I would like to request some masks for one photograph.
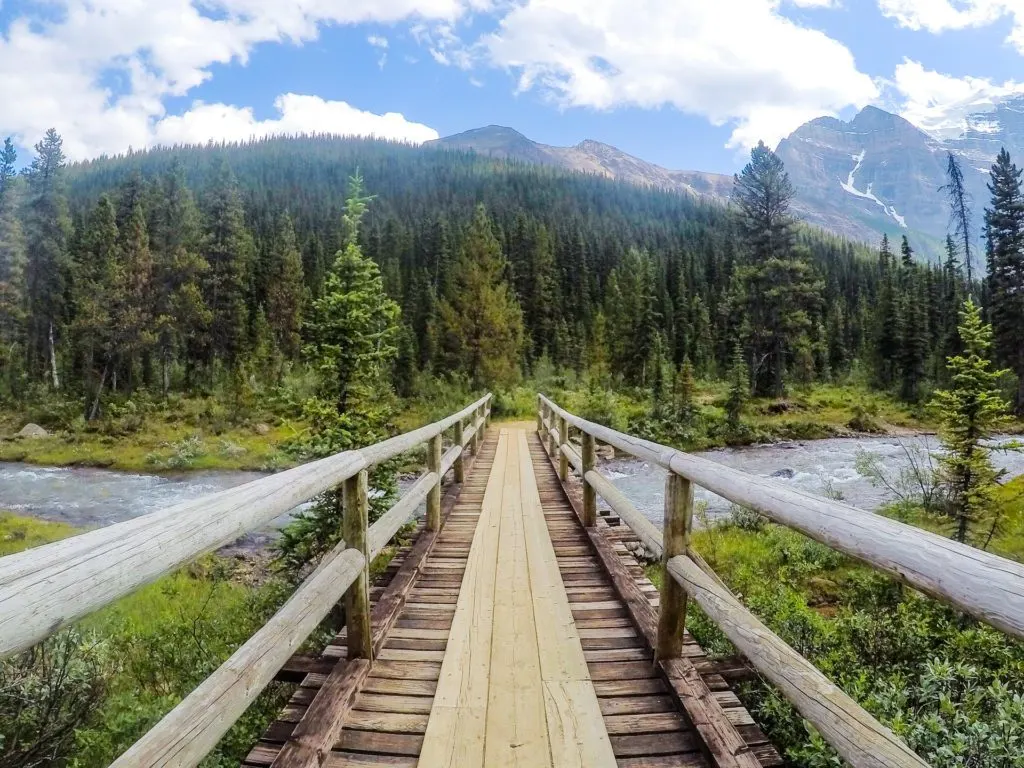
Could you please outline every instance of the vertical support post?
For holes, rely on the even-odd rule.
[[[474,431],[471,443],[472,447],[472,451],[475,456],[478,452],[482,441],[481,433],[482,427],[479,417],[479,409],[474,410],[472,419],[474,427]]]
[[[455,461],[454,466],[454,482],[460,484],[464,483],[465,475],[465,469],[464,458],[466,449],[463,445],[464,435],[464,419],[459,419],[454,426],[454,444],[460,447],[461,451]]]
[[[366,560],[363,570],[345,593],[345,610],[347,630],[347,658],[363,658],[372,660],[372,640],[370,616],[370,604],[368,588],[370,568],[367,532],[368,524],[368,472],[364,470],[344,482],[343,493],[343,538],[349,548],[353,548],[362,552]]]
[[[657,659],[677,658],[681,655],[687,607],[687,594],[667,570],[667,563],[673,557],[687,553],[693,510],[693,490],[691,482],[670,471],[666,479],[663,536],[662,581],[656,654]]]
[[[426,507],[426,530],[439,531],[441,523],[440,515],[441,507],[441,477],[442,445],[442,437],[440,433],[428,441],[427,467],[428,471],[436,473],[437,480],[428,493]]]
[[[561,446],[568,445],[568,424],[564,417],[559,419],[559,449],[558,453],[559,459],[559,477],[563,482],[568,480],[569,471],[568,456],[561,450]]]
[[[543,435],[543,419],[544,407],[543,403],[540,398],[540,395],[538,395],[537,402],[537,432]]]
[[[482,406],[484,418],[485,427],[489,427],[491,422],[491,406],[489,401]]]
[[[594,436],[585,431],[582,434],[582,464],[583,486],[583,522],[586,527],[592,527],[596,525],[597,511],[597,505],[596,492],[586,479],[587,473],[595,469],[595,463],[596,453]]]
[[[547,434],[548,455],[553,459],[557,456],[557,446],[556,441],[550,429]],[[553,409],[549,409],[549,425],[551,429],[555,428],[557,424],[556,418]]]

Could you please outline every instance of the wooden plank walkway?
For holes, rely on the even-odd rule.
[[[396,558],[388,587],[374,589],[374,634],[380,647],[367,675],[346,661],[344,632],[316,659],[295,658],[281,678],[302,682],[290,702],[243,764],[255,768],[301,765],[354,766],[617,766],[657,768],[716,765],[661,668],[653,663],[653,654],[630,605],[601,560],[600,547],[612,552],[646,599],[656,606],[657,594],[614,530],[601,520],[597,529],[584,529],[537,436],[520,428],[492,428],[467,472],[461,492],[447,496],[445,521],[439,534],[426,533]],[[701,649],[687,635],[683,650],[761,765],[779,765],[782,761]],[[329,697],[339,716],[327,742],[334,747],[304,762],[294,759],[311,729],[329,727],[313,720],[317,700]],[[339,697],[326,682],[347,673],[354,681],[351,696]]]

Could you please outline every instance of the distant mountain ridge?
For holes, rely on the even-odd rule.
[[[981,217],[987,198],[988,169],[1003,145],[1018,162],[1024,155],[1024,97],[1017,97],[968,116],[963,134],[953,138],[930,135],[901,117],[869,105],[848,121],[826,116],[809,121],[780,142],[776,150],[785,163],[796,191],[794,212],[805,221],[854,240],[877,244],[884,232],[894,240],[905,234],[919,254],[936,260],[942,257],[949,218],[946,200],[940,189],[946,182],[947,151],[960,157],[968,189],[973,199],[976,249],[975,262],[981,263]],[[535,142],[510,127],[487,126],[437,140],[430,144],[477,151],[481,154],[602,175],[638,185],[659,187],[724,202],[731,196],[733,176],[725,174],[666,169],[589,138],[572,147],[556,147]]]
[[[491,125],[429,142],[428,145],[472,150],[488,156],[552,166],[567,170],[601,175],[642,186],[652,186],[725,201],[731,193],[733,179],[731,175],[690,171],[673,171],[635,157],[613,146],[589,139],[571,147],[558,147],[535,142],[510,127]]]

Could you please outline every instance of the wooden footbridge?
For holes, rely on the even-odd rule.
[[[200,555],[265,524],[318,493],[343,486],[343,541],[321,561],[273,618],[113,765],[120,766],[196,766],[266,686],[275,679],[297,684],[290,701],[243,763],[274,768],[374,766],[520,766],[743,767],[780,765],[784,762],[733,692],[733,683],[756,673],[775,685],[852,766],[925,766],[925,762],[755,618],[688,545],[695,483],[830,545],[1015,636],[1024,637],[1024,567],[926,532],[618,432],[574,416],[540,395],[536,425],[491,425],[490,395],[440,422],[358,451],[347,452],[210,496],[0,560],[0,654],[21,651],[73,621]],[[595,457],[598,441],[667,469],[664,526],[651,524],[600,472]],[[367,525],[367,469],[425,444],[426,470],[395,506],[372,525]],[[696,603],[728,636],[741,656],[727,660],[710,660],[684,629],[688,599]],[[321,652],[302,652],[307,637],[338,603],[344,603],[346,626]],[[383,575],[371,584],[369,565],[409,523],[425,501],[426,513]],[[639,541],[662,559],[662,589],[654,589],[626,544]]]

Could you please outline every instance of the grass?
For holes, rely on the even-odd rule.
[[[12,554],[34,547],[60,540],[79,533],[78,529],[66,524],[38,520],[33,518],[15,515],[9,512],[0,511],[0,556]]]

